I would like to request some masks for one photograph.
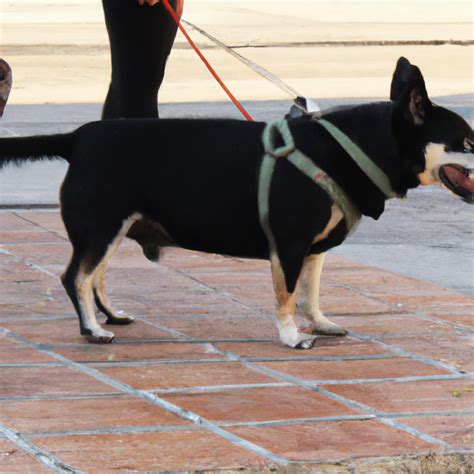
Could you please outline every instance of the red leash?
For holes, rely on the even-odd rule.
[[[168,0],[162,0],[163,4],[170,14],[180,30],[196,53],[216,80],[232,101],[235,105],[248,121],[253,121],[252,117],[248,113],[244,108],[227,87],[224,83],[220,77],[207,60],[193,41],[190,37],[185,29],[180,22],[180,18],[169,4]],[[182,1],[178,1],[178,10],[182,10]]]

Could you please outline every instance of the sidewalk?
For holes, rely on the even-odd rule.
[[[346,97],[387,97],[391,78],[397,59],[403,55],[422,69],[431,96],[473,93],[472,1],[458,0],[454,3],[435,0],[370,0],[366,1],[268,0],[258,2],[247,0],[185,0],[183,17],[231,46],[239,47],[238,52],[274,73],[307,97],[331,98]],[[9,62],[14,72],[14,88],[10,96],[10,104],[102,103],[106,94],[110,78],[110,58],[102,9],[99,0],[41,0],[16,2],[0,0],[0,55]],[[160,102],[227,101],[226,96],[187,44],[183,36],[178,34],[167,68],[165,81],[160,91]],[[262,100],[289,99],[285,94],[224,52],[219,50],[200,34],[190,29],[190,33],[236,97],[242,100]],[[420,41],[471,42],[470,46],[448,44],[419,46],[403,43]],[[391,46],[360,46],[361,42],[383,43],[385,41],[400,42]],[[321,46],[325,42],[331,42],[337,46]]]
[[[332,320],[350,330],[348,338],[320,338],[312,351],[297,351],[281,346],[274,325],[274,300],[267,263],[169,249],[158,266],[148,262],[134,243],[125,241],[112,261],[108,280],[109,294],[117,308],[139,317],[130,327],[113,327],[118,341],[110,345],[89,345],[79,336],[77,320],[58,279],[69,257],[70,247],[57,211],[2,211],[0,222],[0,278],[2,282],[0,316],[0,472],[95,472],[227,470],[267,470],[321,472],[447,472],[466,473],[474,471],[474,319],[474,300],[427,283],[330,256],[323,276],[322,307]]]

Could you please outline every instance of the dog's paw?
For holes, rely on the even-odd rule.
[[[344,336],[347,334],[347,330],[346,330],[331,322],[327,321],[328,322],[319,322],[313,324],[311,330],[312,334],[319,335],[340,336]]]
[[[311,333],[317,335],[339,336],[343,336],[347,334],[347,330],[344,329],[335,324],[325,317],[321,311],[317,311],[316,313],[304,313],[304,317],[311,322],[310,329],[311,327]]]
[[[127,325],[132,323],[136,320],[135,319],[134,317],[130,316],[123,315],[123,316],[114,315],[113,317],[108,316],[106,321],[105,324],[112,325]]]
[[[100,329],[100,330],[96,329],[92,330],[88,329],[82,330],[81,334],[85,336],[88,342],[93,343],[102,344],[111,343],[114,339],[115,336],[112,332]]]
[[[298,330],[297,326],[286,326],[279,329],[279,333],[281,341],[287,346],[294,348],[303,349],[309,349],[313,347],[315,342],[316,338],[313,334],[306,333]]]

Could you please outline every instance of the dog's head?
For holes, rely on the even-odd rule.
[[[400,148],[402,159],[401,187],[406,189],[420,185],[439,184],[467,202],[474,203],[474,132],[462,117],[449,110],[435,105],[429,100],[421,70],[402,57],[398,61],[393,77],[390,98],[394,102],[393,124]]]

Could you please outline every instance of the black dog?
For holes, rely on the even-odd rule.
[[[354,223],[362,214],[377,219],[383,211],[387,195],[404,196],[408,189],[423,184],[442,184],[468,202],[474,201],[474,182],[467,173],[474,163],[472,152],[473,130],[461,117],[430,102],[420,70],[401,57],[394,74],[391,90],[391,101],[343,108],[324,114],[324,121],[306,117],[269,125],[231,120],[126,120],[89,123],[72,133],[50,136],[0,139],[1,164],[59,157],[66,159],[70,166],[61,189],[61,212],[73,249],[73,256],[61,280],[79,315],[81,333],[93,342],[110,342],[115,335],[98,325],[94,312],[93,299],[111,324],[128,324],[134,319],[114,312],[104,292],[105,273],[109,260],[123,237],[127,235],[139,242],[148,258],[158,260],[160,247],[174,245],[189,249],[270,260],[278,305],[277,322],[282,342],[292,347],[311,348],[315,337],[298,329],[295,320],[297,287],[302,291],[302,309],[317,333],[344,334],[343,330],[326,319],[319,310],[319,280],[325,251],[342,243]],[[345,150],[345,146],[364,150],[373,164],[367,175]],[[307,165],[320,167],[316,175],[306,175],[295,164],[298,156]],[[328,130],[327,123],[334,125],[349,137],[345,143],[338,142]],[[378,179],[369,178],[375,168],[391,189],[385,193]],[[331,195],[326,184],[333,179],[339,190]],[[275,167],[269,179],[264,170],[265,163]],[[294,139],[297,151],[287,144]],[[265,150],[261,134],[266,135]]]
[[[102,0],[111,52],[112,76],[102,115],[103,119],[120,118],[158,118],[157,95],[164,76],[166,62],[172,47],[176,34],[177,26],[163,5],[158,5],[151,7],[147,4],[140,6],[137,0]],[[170,4],[180,16],[183,6],[183,0],[170,0]]]

